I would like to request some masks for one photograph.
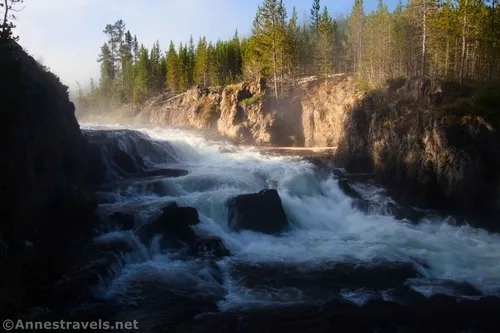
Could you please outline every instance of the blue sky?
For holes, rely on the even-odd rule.
[[[77,81],[86,86],[91,78],[98,79],[99,65],[96,61],[100,46],[106,40],[102,31],[105,25],[121,18],[142,43],[148,48],[158,39],[163,49],[167,48],[171,39],[177,44],[181,41],[187,41],[192,34],[196,41],[199,36],[205,36],[210,40],[231,38],[237,28],[241,35],[249,35],[256,9],[262,0],[86,0],[26,0],[24,10],[18,14],[17,31],[21,38],[20,43],[36,58],[40,60],[53,71],[60,76],[64,83],[74,88]],[[332,14],[349,13],[354,0],[321,0],[322,5],[327,5]],[[290,14],[293,6],[297,7],[299,18],[308,15],[312,0],[284,0]],[[378,0],[365,0],[365,10],[375,9]],[[386,0],[391,11],[398,0]]]

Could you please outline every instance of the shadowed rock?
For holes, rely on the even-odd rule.
[[[175,202],[169,204],[163,208],[161,216],[157,220],[142,226],[138,231],[142,241],[147,244],[153,239],[155,235],[162,235],[162,247],[178,247],[184,244],[191,244],[196,241],[196,235],[192,227],[193,226],[199,224],[199,216],[197,210],[192,207],[179,207]]]
[[[282,232],[287,228],[288,224],[287,218],[282,206],[278,192],[273,189],[265,190],[255,194],[240,195],[229,200],[228,205],[229,210],[228,223],[229,228],[236,231],[243,230],[250,230],[270,234],[276,234]]]
[[[216,236],[207,236],[202,238],[197,239],[191,247],[189,253],[192,256],[198,257],[201,256],[206,256],[218,258],[221,258],[232,255],[226,247],[221,239]]]

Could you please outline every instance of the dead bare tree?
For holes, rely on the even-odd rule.
[[[12,30],[16,27],[13,22],[16,18],[15,14],[25,8],[20,6],[24,3],[24,0],[0,0],[4,2],[0,4],[0,14],[3,10],[3,20],[0,25],[0,39],[6,40],[7,39],[17,40],[20,38],[17,36],[13,36]]]

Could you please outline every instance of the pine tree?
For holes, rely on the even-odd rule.
[[[299,70],[300,62],[300,30],[298,26],[298,17],[297,12],[295,7],[293,7],[292,14],[290,19],[288,23],[286,34],[286,45],[287,49],[286,53],[288,57],[286,61],[286,67],[292,76],[296,74]]]
[[[195,84],[200,84],[207,87],[208,73],[208,64],[207,43],[205,37],[199,39],[196,51],[195,67],[195,71],[194,80]]]
[[[188,75],[189,77],[189,57],[187,45],[183,46],[182,42],[179,44],[178,51],[179,76],[179,87],[180,91],[184,91],[188,89],[189,88],[188,84],[189,80]]]
[[[217,57],[215,47],[212,42],[209,42],[207,49],[208,74],[208,78],[207,80],[209,85],[213,86],[217,86],[219,85],[218,80],[218,72]]]
[[[299,44],[299,52],[300,62],[299,60],[302,75],[306,75],[313,74],[314,70],[313,69],[313,59],[314,55],[315,43],[313,36],[313,34],[306,24],[304,23],[300,31]]]
[[[97,61],[101,63],[100,70],[100,90],[104,98],[109,99],[111,96],[111,92],[114,76],[115,71],[114,69],[111,51],[107,43],[105,43],[101,48],[101,52]]]
[[[333,44],[335,39],[334,32],[334,25],[333,20],[329,15],[327,7],[325,6],[320,19],[318,29],[317,41],[314,65],[315,63],[316,72],[318,76],[327,79],[329,74],[333,73]]]
[[[243,61],[242,61],[240,40],[237,29],[234,34],[232,39],[227,43],[226,48],[227,55],[226,55],[229,66],[228,74],[226,79],[225,79],[227,83],[233,83],[240,79],[242,73],[241,70]]]
[[[190,37],[189,44],[187,48],[187,55],[186,72],[187,82],[186,89],[188,89],[193,86],[194,80],[194,75],[196,56],[196,50],[192,34]]]
[[[162,73],[161,66],[161,51],[160,46],[157,40],[151,49],[150,56],[150,67],[151,71],[150,75],[151,83],[151,90],[156,93],[161,92],[164,87],[164,83],[165,77]]]
[[[285,37],[285,27],[283,26],[284,8],[282,0],[264,0],[263,4],[259,7],[254,21],[252,30],[255,43],[255,50],[262,60],[265,73],[266,67],[271,69],[274,83],[275,96],[278,97],[278,76],[280,72],[279,62],[282,57],[282,52],[284,51]]]
[[[166,64],[167,67],[166,72],[166,86],[167,90],[170,90],[175,93],[175,92],[179,91],[180,87],[179,81],[180,77],[179,69],[180,71],[179,58],[174,44],[171,40],[167,55]]]
[[[133,47],[132,48],[133,52],[134,64],[138,62],[137,61],[139,56],[139,46],[138,41],[136,36],[134,35],[133,43]]]
[[[313,4],[311,10],[311,14],[310,18],[311,22],[311,30],[316,34],[320,33],[319,32],[320,25],[321,21],[321,15],[320,11],[321,9],[320,0],[313,0]]]
[[[347,36],[347,42],[348,52],[350,59],[352,63],[352,68],[357,75],[359,76],[361,69],[361,60],[363,44],[364,28],[364,17],[363,0],[355,0],[348,23]]]
[[[147,49],[141,44],[139,51],[138,60],[136,66],[136,75],[133,96],[133,101],[136,103],[140,103],[150,96],[151,76],[151,65],[149,57],[149,53]]]
[[[120,61],[122,65],[122,66],[126,63],[134,61],[133,60],[132,50],[133,48],[133,39],[131,34],[129,30],[125,33],[124,42],[120,48]]]

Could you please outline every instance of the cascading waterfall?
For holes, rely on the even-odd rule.
[[[169,167],[186,170],[188,174],[175,178],[153,177],[129,180],[98,191],[101,213],[120,211],[133,213],[138,224],[146,223],[159,214],[167,202],[176,201],[179,205],[195,207],[199,211],[201,223],[193,228],[199,235],[215,235],[222,239],[232,256],[212,262],[197,258],[184,259],[175,251],[161,251],[155,239],[151,244],[141,244],[132,231],[103,230],[98,242],[127,237],[136,250],[120,257],[110,273],[96,289],[102,297],[141,303],[141,293],[148,293],[143,282],[150,281],[181,294],[189,294],[204,300],[214,299],[222,310],[281,304],[323,301],[333,297],[341,297],[359,305],[369,298],[392,299],[395,288],[375,277],[386,268],[395,272],[397,280],[426,296],[438,293],[472,298],[500,294],[500,236],[466,226],[456,227],[430,215],[421,219],[418,224],[397,220],[382,209],[363,212],[353,206],[353,200],[340,190],[334,174],[318,170],[313,164],[299,157],[263,155],[255,148],[236,147],[224,141],[207,140],[201,135],[173,128],[135,128],[149,136],[141,139],[151,141],[148,145],[131,140],[134,132],[123,131],[121,149],[134,156],[140,155],[148,167]],[[291,227],[285,234],[276,236],[247,231],[233,233],[227,229],[227,200],[237,195],[257,192],[265,188],[274,188],[278,190]],[[382,207],[392,201],[373,185],[360,184],[356,187],[368,200],[375,201]],[[342,275],[350,272],[364,274],[367,278],[360,281]],[[118,128],[114,126],[103,127],[87,124],[85,128],[97,130]],[[464,284],[476,290],[470,293]],[[371,267],[378,267],[375,273],[371,273]],[[372,286],[369,274],[374,274]]]

